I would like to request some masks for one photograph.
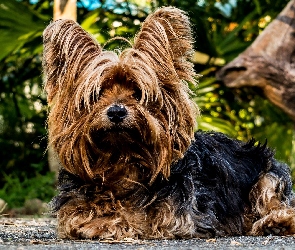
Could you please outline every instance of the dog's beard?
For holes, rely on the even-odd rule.
[[[156,167],[157,163],[153,157],[155,145],[146,143],[142,137],[142,133],[136,129],[132,128],[125,128],[121,126],[105,129],[97,131],[93,131],[91,136],[93,144],[88,150],[91,156],[93,169],[92,170],[95,174],[97,176],[105,178],[108,183],[118,183],[123,179],[142,183],[146,183],[151,177],[153,171]]]
[[[105,161],[104,158],[107,158],[108,164],[112,166],[119,165],[132,164],[136,163],[145,166],[151,165],[152,157],[150,152],[154,146],[149,144],[145,142],[141,132],[136,129],[132,128],[125,128],[121,126],[118,126],[107,129],[103,129],[91,132],[92,145],[89,149],[89,152],[92,151],[92,157],[96,163],[98,169],[100,168],[99,165],[103,166],[107,164],[97,164],[101,161]]]
[[[159,173],[158,167],[161,156],[161,151],[164,151],[172,147],[167,142],[171,141],[167,136],[166,132],[155,118],[148,114],[147,113],[145,118],[143,111],[139,113],[142,115],[136,115],[136,118],[131,118],[128,122],[107,127],[103,127],[98,130],[94,129],[90,134],[92,144],[88,151],[92,151],[91,157],[93,160],[94,172],[105,175],[109,178],[121,179],[122,178],[129,178],[133,175],[133,181],[139,181],[143,183],[151,179],[155,175]],[[144,176],[140,173],[144,171]]]

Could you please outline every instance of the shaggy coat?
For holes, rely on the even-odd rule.
[[[48,118],[49,141],[62,163],[62,168],[59,174],[59,193],[52,201],[53,210],[57,211],[59,236],[65,238],[107,238],[122,239],[127,237],[138,238],[172,238],[207,237],[248,234],[255,235],[274,234],[285,235],[295,233],[294,199],[288,166],[276,161],[271,150],[264,145],[255,145],[253,140],[246,143],[230,139],[222,134],[211,132],[194,132],[196,116],[200,111],[190,98],[191,94],[187,83],[196,84],[196,74],[189,60],[193,52],[192,46],[193,42],[189,20],[185,13],[171,6],[159,9],[148,16],[134,40],[133,45],[118,55],[111,51],[104,51],[96,41],[75,22],[68,20],[58,20],[50,24],[43,33],[44,47],[43,64],[45,76],[45,84],[50,110]]]

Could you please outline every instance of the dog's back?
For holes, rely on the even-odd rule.
[[[260,212],[261,207],[268,206],[268,202],[283,202],[285,207],[290,205],[294,199],[292,189],[292,185],[289,167],[285,164],[277,162],[273,157],[273,152],[265,145],[255,145],[254,139],[246,143],[237,140],[233,140],[221,133],[207,132],[196,132],[194,141],[182,159],[172,167],[171,182],[172,187],[168,190],[173,190],[174,194],[167,195],[175,198],[175,202],[179,207],[177,214],[186,213],[190,213],[195,226],[195,236],[199,237],[250,234],[252,229],[252,225],[264,216]],[[275,183],[271,182],[272,185],[257,185],[263,177],[269,176]],[[267,197],[270,192],[273,192],[274,197]],[[280,210],[281,206],[269,208]],[[267,233],[262,231],[254,233],[261,234]],[[259,194],[259,199],[257,200],[256,194]],[[176,185],[178,188],[171,188]]]

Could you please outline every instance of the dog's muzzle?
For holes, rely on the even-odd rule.
[[[107,115],[110,121],[117,124],[118,123],[122,122],[127,115],[128,114],[127,109],[122,105],[118,105],[116,104],[112,106],[107,110]]]

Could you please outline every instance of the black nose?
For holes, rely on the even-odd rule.
[[[118,123],[122,122],[127,115],[127,111],[125,107],[122,105],[112,105],[107,111],[107,115],[109,119],[111,122]]]

